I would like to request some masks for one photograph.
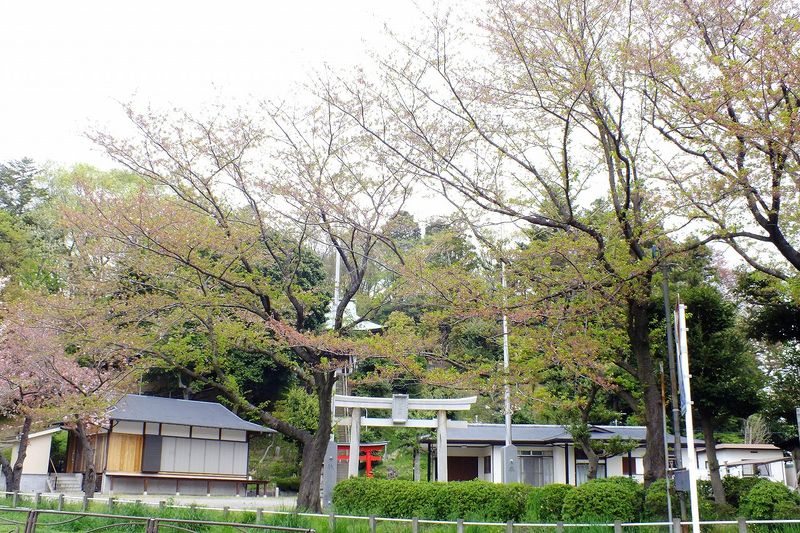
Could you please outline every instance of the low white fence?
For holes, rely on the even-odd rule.
[[[36,508],[44,500],[57,501],[57,510],[62,511],[66,502],[72,501],[80,503],[83,510],[87,509],[90,502],[104,504],[111,513],[117,504],[128,504],[147,505],[160,508],[189,509],[193,508],[221,512],[235,522],[234,513],[254,513],[256,517],[256,524],[261,523],[265,515],[301,516],[327,520],[329,531],[335,531],[337,521],[346,521],[367,522],[370,532],[376,533],[379,523],[407,524],[411,533],[418,533],[421,525],[439,525],[453,527],[457,533],[463,533],[466,527],[475,526],[489,531],[512,533],[516,530],[526,531],[532,528],[553,529],[553,533],[563,533],[566,528],[590,528],[605,527],[611,529],[616,533],[622,533],[625,528],[635,528],[642,527],[663,529],[666,533],[681,533],[691,528],[691,522],[678,519],[672,521],[650,522],[576,523],[557,522],[553,523],[497,522],[486,522],[470,521],[461,519],[454,521],[413,518],[394,518],[370,516],[337,515],[332,512],[327,514],[268,509],[256,506],[252,508],[210,507],[199,505],[179,505],[166,500],[156,502],[109,497],[88,498],[79,496],[60,494],[25,493],[21,492],[10,493],[0,491],[0,498],[11,497],[11,508],[27,509]],[[793,519],[769,520],[756,520],[741,518],[730,520],[700,521],[701,526],[735,526],[739,533],[747,533],[749,525],[780,525],[793,526],[800,533],[800,517]],[[30,499],[31,507],[23,506],[25,498]]]

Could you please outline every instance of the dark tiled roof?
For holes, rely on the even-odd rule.
[[[219,403],[127,394],[109,412],[109,418],[116,420],[122,420],[199,426],[257,432],[274,432],[272,430],[242,419]]]
[[[513,424],[512,429],[512,439],[515,444],[552,444],[574,441],[566,427],[561,425],[531,424]],[[449,443],[480,444],[501,444],[505,442],[505,428],[503,424],[470,423],[466,429],[448,428],[447,437]],[[607,440],[616,436],[641,442],[646,441],[646,426],[625,426],[591,425],[591,438],[598,440]],[[435,442],[436,438],[424,437],[423,442]],[[673,438],[669,435],[670,444]]]

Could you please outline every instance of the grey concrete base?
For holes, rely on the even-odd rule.
[[[331,507],[332,501],[333,490],[336,484],[337,478],[337,465],[338,449],[336,443],[332,441],[328,443],[322,471],[321,492],[322,506],[327,509]]]
[[[504,483],[515,483],[520,482],[521,476],[520,467],[520,463],[517,451],[517,447],[513,445],[509,445],[501,447],[503,462],[503,475],[502,479]]]
[[[22,474],[20,481],[20,492],[41,492],[39,493],[49,492],[49,488],[47,482],[48,478],[48,474]]]

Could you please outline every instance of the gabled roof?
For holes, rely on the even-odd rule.
[[[564,443],[572,443],[574,440],[567,427],[562,425],[536,424],[512,424],[512,440],[515,445],[550,445]],[[496,445],[505,443],[505,424],[471,423],[465,428],[449,428],[447,432],[448,443],[453,444]],[[646,426],[605,425],[590,425],[590,438],[594,440],[608,440],[615,437],[633,440],[643,444],[646,440]],[[421,438],[422,443],[435,443],[437,438],[426,435]],[[704,441],[700,439],[695,439],[695,444],[699,447],[704,446]],[[668,434],[667,438],[671,447],[673,442],[673,436]],[[686,437],[681,437],[682,444],[686,447]]]
[[[573,438],[566,427],[562,425],[534,424],[513,424],[512,429],[513,443],[518,445],[533,444],[552,444],[568,442],[573,442]],[[501,424],[470,423],[466,428],[449,428],[447,433],[448,443],[479,444],[501,444],[505,442],[505,426]],[[610,426],[590,425],[591,439],[602,440],[607,440],[617,436],[624,439],[630,439],[640,442],[645,442],[646,430],[645,426]],[[422,439],[426,442],[430,442],[430,437]]]
[[[127,394],[108,413],[109,418],[116,420],[162,423],[195,426],[240,430],[266,433],[275,431],[244,420],[219,403]]]

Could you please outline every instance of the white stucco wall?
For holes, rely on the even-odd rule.
[[[48,434],[32,437],[29,440],[25,459],[23,463],[23,474],[47,474],[50,454],[52,434]],[[11,461],[12,465],[16,461],[19,450],[19,445],[15,444],[12,449]]]

